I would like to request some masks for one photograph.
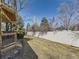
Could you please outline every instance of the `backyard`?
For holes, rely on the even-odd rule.
[[[25,58],[30,59],[79,59],[79,48],[71,46],[71,45],[60,44],[60,43],[55,42],[43,39],[34,37],[30,37],[29,39],[29,37],[25,39],[24,42],[28,44],[24,44],[27,46],[24,46],[28,49],[24,49],[24,59],[27,59]],[[29,45],[30,49],[26,47]],[[27,53],[26,54],[26,52],[27,52]]]
[[[60,0],[0,0],[0,59],[79,59],[79,0],[64,0],[66,1]]]

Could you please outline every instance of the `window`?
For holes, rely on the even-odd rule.
[[[1,29],[2,31],[6,31],[6,23],[2,22],[1,25]]]

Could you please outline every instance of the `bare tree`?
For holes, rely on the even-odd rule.
[[[2,2],[7,4],[13,7],[18,11],[16,12],[22,11],[20,10],[24,9],[25,6],[29,0],[1,0]]]
[[[38,19],[35,15],[34,19],[33,23],[34,22],[32,26],[33,35],[35,35],[38,30],[39,32],[39,28]]]
[[[50,18],[49,21],[49,29],[51,30],[55,30],[55,27],[56,23],[55,25],[56,18],[54,17],[52,18]]]
[[[79,14],[78,9],[78,0],[72,0],[71,4],[63,3],[59,6],[58,10],[59,14],[60,14],[58,18],[61,20],[62,20],[63,24],[63,25],[65,28],[65,30],[69,30],[70,28],[70,26],[71,22],[77,19],[79,15],[78,12]]]
[[[22,10],[22,8],[23,10],[25,6],[29,0],[19,0],[16,2],[20,5],[17,6],[20,6],[16,8],[18,8],[18,12]]]

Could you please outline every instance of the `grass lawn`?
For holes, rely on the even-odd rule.
[[[41,38],[35,38],[36,37],[28,38],[24,40],[26,46],[25,46],[26,48],[24,48],[24,59],[79,59],[79,48],[76,47],[73,47],[69,45],[61,44],[60,43],[52,42],[53,41],[45,40],[45,39],[41,39]],[[27,43],[27,44],[26,44]],[[27,46],[28,46],[28,47]],[[30,48],[29,48],[30,47]]]

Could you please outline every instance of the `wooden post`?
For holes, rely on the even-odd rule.
[[[12,23],[10,21],[9,26],[9,31],[13,32],[12,31]]]
[[[2,45],[2,35],[1,28],[2,16],[2,11],[0,6],[0,48]]]
[[[6,31],[10,30],[9,29],[8,22],[6,22]]]
[[[10,23],[11,27],[11,32],[12,30],[12,23]]]

